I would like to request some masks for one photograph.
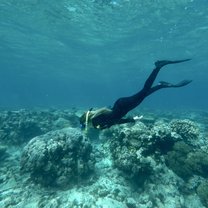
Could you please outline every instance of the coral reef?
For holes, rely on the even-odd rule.
[[[72,127],[77,126],[78,118],[74,113],[70,111],[52,110],[29,110],[31,111],[25,110],[20,110],[18,111],[4,111],[0,112],[0,141],[6,144],[21,144],[28,141],[32,138],[39,135],[44,134],[52,130],[60,129],[62,128],[71,126]]]
[[[6,146],[0,145],[0,160],[4,159],[6,156],[6,150],[7,150]]]
[[[126,125],[118,126],[111,128],[107,134],[111,134],[110,143],[110,148],[113,158],[115,166],[129,174],[131,178],[139,174],[143,174],[147,175],[147,173],[152,173],[155,164],[151,157],[147,156],[149,152],[152,152],[152,149],[148,147],[151,145],[151,140],[152,138],[149,130],[143,123],[139,122],[135,125],[131,127],[133,128],[128,128]]]
[[[48,186],[64,186],[72,184],[77,181],[78,181],[83,177],[88,175],[91,170],[92,172],[94,165],[94,160],[92,152],[92,147],[88,139],[83,137],[79,131],[73,128],[66,128],[66,129],[54,131],[48,133],[44,135],[33,138],[24,149],[21,159],[21,170],[24,172],[29,172],[32,179],[37,182]]]
[[[164,154],[171,150],[176,141],[181,141],[182,139],[181,135],[175,132],[173,132],[171,127],[169,123],[163,121],[159,121],[154,124],[155,125],[151,128],[151,132],[152,138],[153,138],[152,143],[159,152],[160,150],[160,153]]]
[[[139,176],[147,176],[152,173],[156,166],[160,154],[166,152],[171,149],[175,141],[182,139],[178,134],[172,133],[170,128],[167,124],[161,123],[157,123],[151,128],[149,128],[141,122],[137,122],[135,125],[130,128],[126,125],[118,126],[113,128],[106,133],[107,137],[111,137],[110,140],[110,147],[111,151],[114,161],[115,166],[124,171],[128,173],[131,177]]]
[[[200,149],[196,150],[197,145],[199,136],[199,130],[197,126],[194,122],[187,120],[174,120],[169,123],[165,123],[164,121],[158,121],[152,126],[147,126],[140,122],[129,128],[128,125],[118,126],[113,128],[106,133],[107,137],[110,138],[110,146],[115,166],[127,173],[128,173],[128,176],[140,178],[143,182],[145,178],[155,172],[155,169],[158,163],[162,163],[162,157],[164,154],[165,161],[169,168],[173,170],[176,174],[186,180],[187,180],[194,175],[198,175],[203,177],[207,177],[208,167],[208,154]]]
[[[180,135],[183,139],[184,142],[191,145],[195,145],[196,141],[199,137],[199,129],[197,125],[192,121],[188,119],[178,120],[179,119],[174,119],[174,120],[170,122],[170,126],[172,130],[173,131]]]
[[[188,208],[192,207],[203,208],[207,207],[207,183],[208,161],[207,153],[208,145],[204,132],[207,132],[203,122],[203,117],[197,113],[189,114],[184,113],[183,117],[193,116],[201,121],[199,137],[195,137],[189,125],[184,120],[177,120],[182,131],[177,130],[175,121],[170,121],[177,116],[169,112],[167,117],[164,112],[155,114],[149,113],[148,119],[131,124],[118,125],[100,132],[92,132],[87,139],[78,128],[72,128],[67,126],[79,126],[74,112],[59,110],[37,111],[33,112],[24,110],[10,113],[5,120],[1,118],[7,111],[0,113],[1,125],[0,133],[6,133],[4,129],[11,121],[11,132],[17,132],[17,137],[7,135],[1,142],[2,146],[1,152],[0,181],[0,207],[38,207],[47,208],[51,207],[98,208],[110,207],[129,208]],[[30,118],[34,119],[34,127],[38,126],[43,134],[29,139],[33,135],[33,128],[29,128],[30,124]],[[24,135],[21,140],[17,124],[24,116],[25,128],[21,128]],[[12,145],[16,142],[23,142],[22,145]],[[192,137],[186,136],[185,129]],[[199,124],[191,123],[196,126]]]
[[[166,159],[166,163],[168,167],[172,169],[176,174],[184,179],[187,179],[191,177],[192,175],[192,171],[188,165],[187,165],[186,161],[188,153],[193,149],[189,146],[189,145],[182,141],[176,143],[173,148],[173,151],[168,152],[165,158]]]
[[[191,176],[196,175],[202,176],[204,177],[208,177],[207,173],[208,171],[208,154],[199,150],[193,150],[192,146],[189,145],[184,142],[178,142],[174,144],[173,151],[168,152],[167,156],[165,157],[166,159],[166,163],[168,166],[170,168],[178,175],[187,181]]]
[[[206,207],[208,207],[208,181],[205,182],[200,184],[197,188],[197,194],[198,194],[201,201],[204,205]]]

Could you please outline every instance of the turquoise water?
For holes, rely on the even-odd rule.
[[[99,107],[111,105],[118,97],[127,96],[135,92],[140,88],[153,67],[154,61],[161,59],[177,59],[192,58],[192,61],[178,65],[170,66],[161,71],[158,80],[177,82],[184,79],[194,79],[193,83],[183,88],[160,91],[143,102],[141,106],[155,108],[188,108],[207,109],[208,101],[206,97],[207,92],[208,38],[208,0],[149,0],[145,1],[139,0],[56,0],[0,0],[0,108],[41,107],[88,107],[95,106]]]
[[[208,102],[207,96],[208,36],[208,0],[9,0],[0,0],[0,208],[70,208],[204,208],[208,207]],[[87,128],[83,132],[80,128],[79,118],[83,111],[92,107],[112,106],[115,100],[121,97],[131,95],[141,89],[146,79],[154,67],[154,61],[167,59],[174,60],[189,58],[193,60],[181,64],[165,66],[160,72],[156,82],[161,80],[173,83],[186,79],[194,81],[184,88],[161,90],[147,98],[131,115],[143,115],[143,118],[134,124],[116,125],[103,131]]]

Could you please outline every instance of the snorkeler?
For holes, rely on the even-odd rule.
[[[97,129],[103,129],[111,127],[112,125],[119,124],[135,122],[135,121],[140,119],[142,118],[137,116],[130,118],[123,118],[128,112],[135,108],[148,96],[158,90],[164,88],[173,88],[182,87],[189,84],[192,80],[184,80],[180,82],[177,84],[173,84],[166,82],[162,81],[160,82],[156,85],[152,87],[153,83],[155,80],[159,72],[162,67],[169,64],[174,64],[188,61],[191,59],[185,59],[183,60],[178,60],[174,61],[164,60],[155,62],[155,67],[152,72],[147,79],[145,83],[143,88],[137,93],[131,96],[119,98],[114,104],[115,105],[111,108],[102,108],[97,110],[93,110],[91,109],[83,114],[80,118],[80,123],[82,127],[87,131],[88,127],[93,127]]]

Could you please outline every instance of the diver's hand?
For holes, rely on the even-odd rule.
[[[139,116],[134,116],[133,118],[135,121],[140,120],[143,118],[143,115]]]

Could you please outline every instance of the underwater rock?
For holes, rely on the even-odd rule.
[[[24,149],[21,159],[21,171],[30,173],[31,178],[36,182],[44,185],[51,186],[61,186],[61,187],[74,184],[80,181],[83,177],[88,176],[94,167],[94,157],[92,153],[92,147],[88,139],[82,136],[81,132],[76,129],[72,128],[68,128],[60,130],[53,131],[41,136],[37,136],[30,141]]]
[[[89,154],[90,150],[82,157],[77,157],[77,152],[83,152],[80,148],[86,146],[80,131],[70,128],[57,131],[52,131],[45,135],[39,136],[31,140],[26,148],[23,152],[21,170],[23,174],[19,174],[19,155],[22,151],[22,147],[17,146],[7,149],[9,155],[0,168],[1,175],[0,178],[1,187],[0,192],[0,207],[12,206],[13,207],[73,207],[94,208],[98,207],[153,208],[183,208],[196,207],[205,208],[201,203],[198,196],[200,190],[199,185],[203,183],[207,180],[201,176],[193,175],[193,170],[191,170],[189,181],[183,180],[175,174],[171,167],[166,165],[166,155],[176,150],[176,146],[182,141],[182,137],[171,129],[169,123],[158,118],[153,124],[144,125],[141,121],[132,126],[132,124],[116,126],[101,132],[99,139],[90,141],[93,145],[93,150],[96,154],[90,153],[89,165],[92,169],[77,177],[77,166],[72,162],[79,158],[87,158]],[[204,155],[200,156],[200,152],[196,148],[183,142],[185,146],[181,144],[179,149],[183,152],[185,156],[189,155],[193,159],[192,153],[198,152],[197,161],[201,160]],[[119,168],[115,168],[115,156],[117,156],[119,164],[122,165],[122,155],[115,151],[117,147],[113,150],[113,144],[118,144],[118,150],[123,148],[126,154],[123,158],[126,164],[129,157],[131,160],[128,167],[130,171],[123,166]],[[195,169],[200,170],[195,174],[205,174],[206,161],[203,165],[198,166],[198,162],[194,162]],[[178,164],[179,169],[184,169],[184,165]],[[85,178],[91,170],[95,171],[86,178]],[[61,119],[57,123],[65,123],[65,120]],[[94,170],[94,157],[96,157],[96,164]],[[82,170],[83,162],[78,169]],[[42,184],[36,184],[30,180],[37,182]],[[60,115],[57,110],[54,114]],[[184,157],[189,163],[188,159]]]
[[[106,197],[104,198],[98,198],[97,202],[96,203],[96,207],[100,207],[107,208],[107,207],[112,208],[126,208],[125,204],[123,204],[123,203],[111,198]]]
[[[158,122],[156,122],[154,126],[151,129],[151,134],[153,139],[154,145],[160,152],[164,154],[171,150],[172,149],[175,142],[182,140],[182,136],[177,133],[172,131],[171,126],[167,123],[160,121]]]
[[[191,168],[194,174],[201,176],[205,178],[208,178],[208,154],[204,152],[198,151],[194,152],[190,152],[187,157],[186,162]]]
[[[4,146],[0,145],[0,158],[1,160],[5,158],[6,156],[6,150],[7,150],[6,146]]]
[[[147,154],[146,152],[150,152],[148,147],[151,143],[151,135],[149,130],[143,123],[139,122],[138,123],[131,128],[131,129],[127,127],[124,125],[111,128],[112,137],[110,140],[110,148],[113,158],[115,166],[124,171],[130,174],[131,178],[135,176],[139,173],[146,173],[146,174],[151,172],[153,168],[151,165],[152,160],[146,156]]]
[[[164,155],[166,165],[171,169],[179,176],[184,179],[187,180],[194,175],[198,175],[206,178],[208,170],[208,154],[200,149],[194,148],[200,143],[196,140],[200,137],[198,125],[191,121],[186,119],[184,120],[174,120],[169,123],[162,121],[155,122],[153,126],[147,126],[141,122],[138,122],[129,128],[128,124],[113,127],[105,133],[105,137],[109,138],[111,153],[116,167],[125,172],[126,172],[129,177],[144,179],[153,173],[156,167],[161,161],[161,156]]]
[[[202,203],[205,207],[208,207],[208,181],[205,182],[200,184],[197,188],[197,193]]]
[[[154,169],[157,164],[157,155],[160,155],[165,152],[169,151],[172,147],[175,141],[182,139],[178,134],[172,134],[170,127],[166,124],[162,123],[158,123],[151,129],[141,122],[137,122],[135,125],[130,128],[126,125],[118,126],[112,128],[106,133],[106,137],[110,138],[110,147],[114,162],[115,166],[127,173],[130,177],[134,177],[139,175],[145,177],[152,173]]]
[[[133,198],[127,198],[126,200],[126,204],[128,208],[136,208],[137,207],[136,202]]]
[[[172,130],[173,131],[180,135],[183,139],[183,141],[189,144],[194,146],[197,141],[199,137],[199,129],[197,125],[192,121],[187,119],[181,120],[175,119],[170,122],[170,126]]]
[[[186,163],[186,159],[188,154],[192,149],[191,147],[184,142],[181,141],[176,143],[173,148],[173,151],[168,152],[166,156],[165,155],[166,164],[169,168],[173,170],[177,175],[184,179],[188,179],[193,175],[192,171],[188,165]]]
[[[0,113],[0,140],[5,143],[8,144],[19,144],[23,142],[27,139],[30,139],[37,135],[42,134],[42,132],[39,126],[38,125],[38,120],[34,119],[30,112],[27,112],[23,110],[19,110],[21,111],[5,111]]]
[[[115,166],[129,175],[127,176],[134,177],[140,175],[140,177],[151,175],[154,171],[156,165],[161,160],[160,156],[165,155],[166,164],[178,175],[183,178],[188,178],[195,174],[206,177],[206,173],[208,164],[207,160],[208,156],[207,154],[193,149],[194,143],[199,136],[199,130],[196,124],[190,120],[184,119],[186,120],[174,120],[169,123],[162,121],[155,122],[153,126],[147,126],[141,122],[137,122],[134,126],[128,127],[128,124],[114,127],[109,130],[105,133],[106,137],[110,139],[110,147]]]
[[[52,130],[55,130],[63,128],[77,126],[78,124],[78,117],[72,112],[64,110],[63,111],[59,110],[41,110],[43,111],[38,110],[34,111],[30,110],[23,110],[16,111],[4,111],[0,112],[0,141],[6,144],[21,144],[28,141],[34,137],[39,135],[44,134]]]
[[[208,174],[208,154],[199,150],[194,150],[193,147],[181,141],[174,144],[173,151],[168,152],[166,158],[165,156],[167,166],[173,170],[176,174],[186,180],[187,180],[194,175],[198,175],[206,178],[208,177],[207,172]]]

